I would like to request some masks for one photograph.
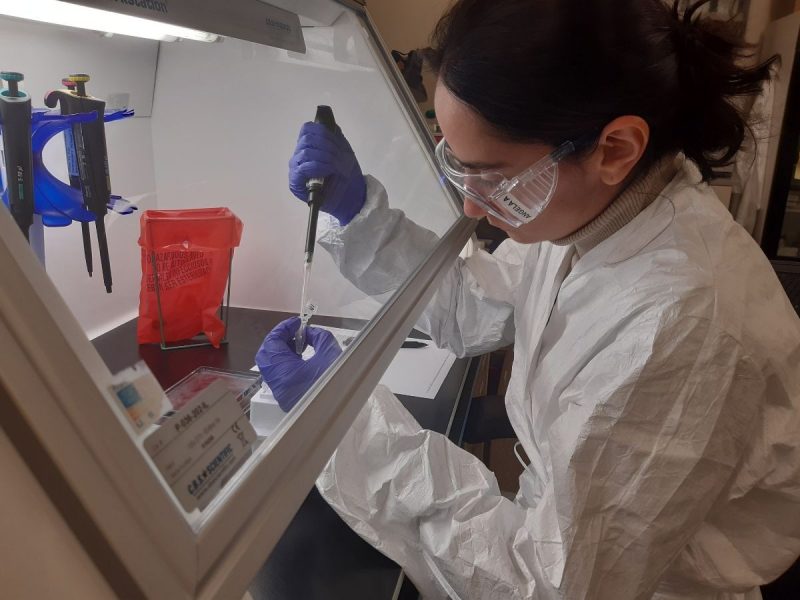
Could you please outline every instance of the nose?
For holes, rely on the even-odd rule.
[[[464,197],[463,210],[465,216],[475,219],[479,219],[487,216],[488,214],[482,207],[474,202],[468,197]]]

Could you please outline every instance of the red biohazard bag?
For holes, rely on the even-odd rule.
[[[218,348],[225,334],[225,326],[217,314],[222,304],[229,276],[233,250],[240,243],[243,224],[228,208],[207,208],[179,210],[146,210],[141,217],[140,239],[142,272],[137,337],[140,344],[161,342],[161,326],[166,342],[189,339],[203,332],[214,346]],[[161,320],[156,292],[156,280],[161,301]]]

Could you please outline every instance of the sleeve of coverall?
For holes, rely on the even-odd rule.
[[[418,323],[419,328],[428,333],[439,348],[447,348],[459,356],[476,355],[511,344],[514,338],[514,296],[522,269],[523,249],[515,242],[505,241],[493,255],[481,250],[467,259],[458,258],[456,264],[444,275],[443,280]],[[436,234],[414,223],[399,210],[389,208],[386,191],[377,180],[367,176],[367,200],[360,213],[345,227],[336,226],[329,220],[318,241],[330,254],[343,275],[363,292],[371,296],[378,296],[396,290],[430,254],[439,239]],[[537,252],[535,248],[524,252]]]
[[[525,508],[501,496],[494,475],[477,459],[438,434],[422,429],[387,388],[378,387],[316,482],[323,496],[357,533],[402,566],[426,599],[603,599],[621,600],[650,598],[664,572],[723,496],[746,445],[764,383],[737,343],[701,319],[683,318],[661,327],[659,314],[633,318],[610,345],[599,352],[558,399],[539,399],[559,414],[537,443],[549,445],[550,460],[541,498],[533,508]]]

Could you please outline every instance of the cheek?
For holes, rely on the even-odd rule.
[[[555,197],[542,214],[531,222],[518,228],[518,241],[523,241],[527,243],[550,241],[564,237],[576,229],[571,223],[572,219],[561,198]]]
[[[546,217],[542,216],[527,224],[519,228],[508,228],[506,231],[511,239],[517,242],[525,244],[539,243],[550,239],[547,232],[547,223],[541,221]]]
[[[565,177],[560,180],[557,191],[549,204],[539,217],[518,229],[513,239],[525,243],[532,243],[556,240],[567,236],[579,229],[584,223],[579,207],[583,204],[583,200],[589,198],[589,191],[580,186],[580,182],[571,178]],[[582,198],[581,202],[575,201]]]

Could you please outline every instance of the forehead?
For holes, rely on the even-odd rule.
[[[498,137],[491,126],[473,109],[459,99],[439,80],[437,83],[434,102],[437,119],[450,146],[456,152],[465,151],[470,147],[487,144],[490,139]]]
[[[438,80],[434,102],[437,119],[449,146],[457,159],[465,165],[477,165],[481,168],[493,167],[501,169],[521,167],[530,160],[541,157],[542,149],[539,145],[521,144],[507,141],[481,116],[476,111],[456,97],[442,82]]]

